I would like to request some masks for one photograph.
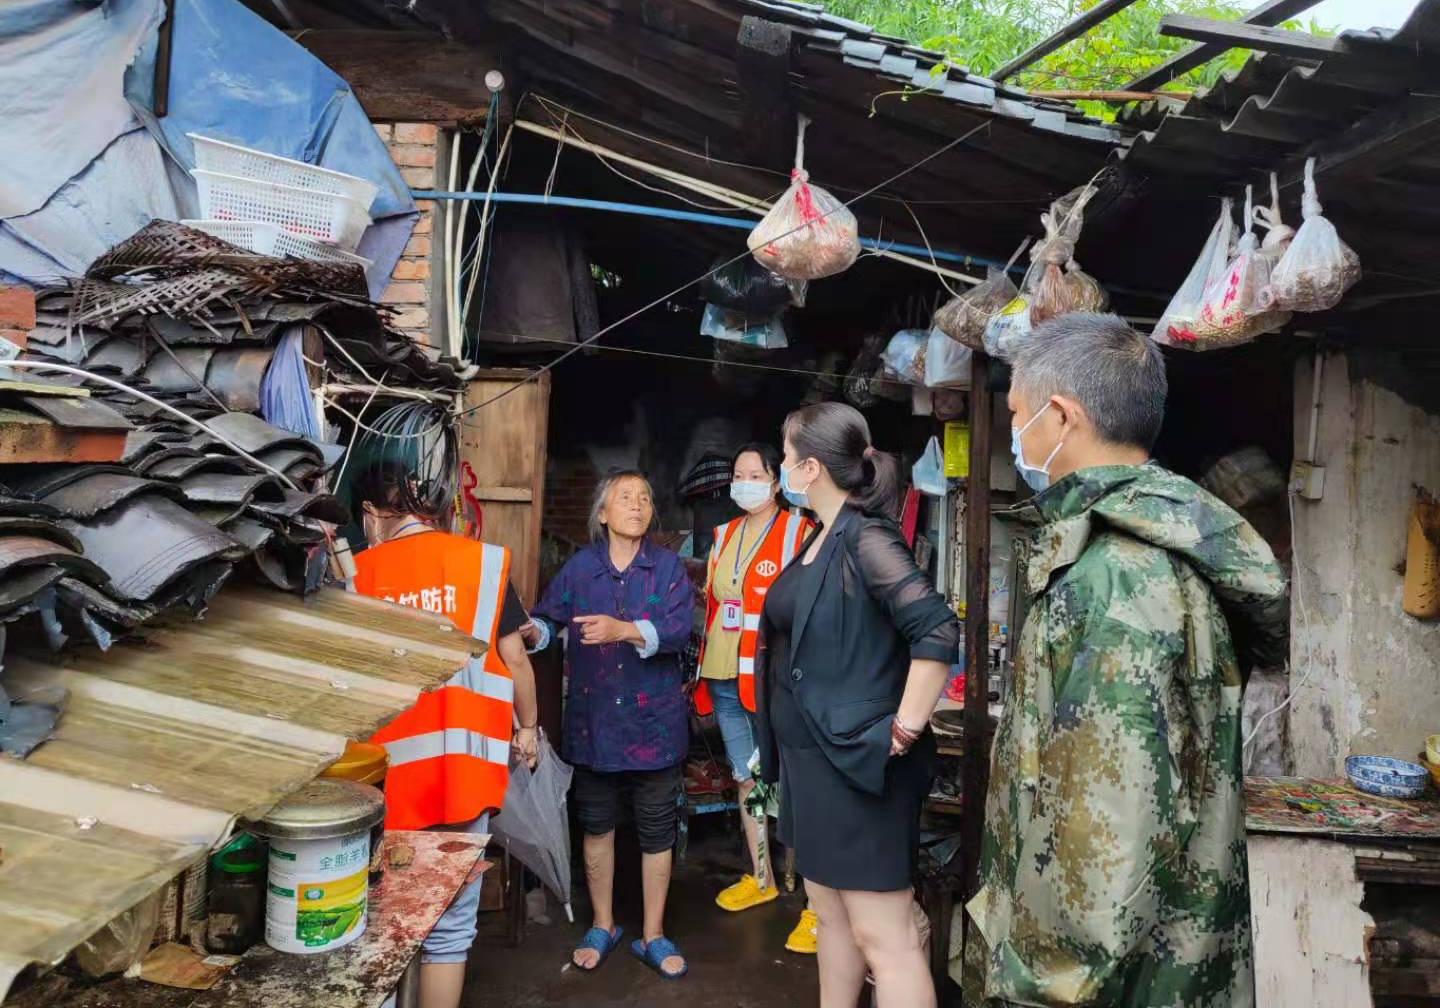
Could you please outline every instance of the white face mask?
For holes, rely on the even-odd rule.
[[[1022,436],[1050,407],[1049,403],[1034,415],[1023,427],[1017,429],[1012,426],[1012,439],[1011,446],[1016,468],[1026,483],[1037,493],[1047,489],[1050,483],[1048,469],[1064,444],[1063,436],[1041,466],[1034,466],[1025,461],[1021,440]]]
[[[730,484],[730,497],[744,511],[753,513],[762,509],[774,498],[774,484],[753,481],[735,480]]]

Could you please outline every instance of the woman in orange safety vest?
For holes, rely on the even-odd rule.
[[[705,627],[695,699],[697,714],[715,714],[739,793],[742,822],[751,857],[752,872],[721,892],[715,901],[723,910],[738,912],[773,901],[779,894],[772,869],[763,887],[759,880],[759,822],[745,811],[744,803],[755,783],[748,764],[756,748],[753,730],[755,703],[755,661],[760,615],[769,589],[813,528],[813,523],[796,512],[783,510],[777,502],[780,452],[769,444],[751,443],[740,448],[732,462],[731,498],[746,514],[717,529],[708,562]],[[816,923],[808,908],[785,945],[793,952],[814,953]]]
[[[520,634],[530,620],[509,582],[509,550],[437,530],[415,488],[415,477],[396,463],[381,463],[362,475],[356,489],[368,547],[356,556],[356,592],[447,616],[460,629],[488,645],[482,658],[474,659],[441,689],[426,694],[371,739],[387,748],[386,827],[396,829],[456,828],[468,832],[485,832],[489,813],[501,808],[512,754],[533,766],[538,748],[535,678]],[[476,935],[479,879],[461,891],[422,945],[421,1008],[456,1008],[460,1001],[469,949]]]

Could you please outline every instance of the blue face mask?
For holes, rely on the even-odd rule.
[[[791,481],[791,474],[795,467],[786,468],[782,465],[780,473],[780,483],[782,492],[788,501],[797,508],[809,508],[808,494],[806,491],[794,488]]]
[[[1050,478],[1048,472],[1049,467],[1065,443],[1063,437],[1041,466],[1033,466],[1025,462],[1021,438],[1024,432],[1037,421],[1044,412],[1050,408],[1048,403],[1042,410],[1037,413],[1021,428],[1012,428],[1011,448],[1015,466],[1024,481],[1036,493],[1042,492],[1050,486]]]

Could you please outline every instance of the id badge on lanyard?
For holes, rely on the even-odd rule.
[[[735,599],[727,599],[720,602],[720,625],[722,630],[729,632],[737,632],[741,629],[743,617],[743,609],[741,600]]]

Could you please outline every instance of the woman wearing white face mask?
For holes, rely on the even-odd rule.
[[[717,905],[733,913],[770,902],[778,896],[773,869],[762,887],[759,881],[759,824],[743,810],[743,802],[755,785],[748,766],[755,748],[753,725],[755,706],[754,668],[760,613],[769,589],[814,526],[801,515],[782,510],[777,499],[781,454],[769,444],[746,444],[736,453],[732,465],[731,498],[746,514],[717,529],[709,560],[706,599],[706,630],[700,659],[700,679],[695,696],[697,713],[715,713],[741,799],[741,817],[752,860],[752,872],[719,894]],[[803,953],[810,929],[804,919],[790,944]]]

